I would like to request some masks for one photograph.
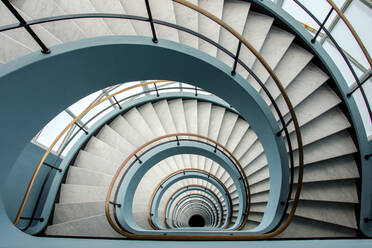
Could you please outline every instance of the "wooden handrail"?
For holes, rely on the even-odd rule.
[[[129,87],[118,91],[106,97],[92,105],[87,108],[83,111],[70,122],[61,132],[55,139],[51,145],[49,147],[43,156],[35,170],[26,190],[26,192],[23,199],[20,207],[18,211],[15,219],[13,223],[15,226],[18,223],[22,214],[29,196],[30,192],[38,174],[44,162],[49,154],[52,150],[53,148],[59,140],[78,120],[95,107],[116,95],[135,88],[145,85],[163,82],[165,82],[168,80],[157,80],[155,81],[154,81],[142,83],[135,85]]]
[[[231,236],[227,235],[207,236],[199,236],[196,240],[210,240],[211,238],[217,240],[227,240],[231,239],[238,240],[266,239],[276,235],[285,230],[293,218],[298,202],[302,186],[303,174],[303,147],[301,135],[297,118],[292,104],[280,81],[270,66],[254,47],[232,28],[221,20],[208,12],[184,0],[171,0],[192,9],[205,16],[223,27],[233,35],[249,49],[266,69],[274,81],[282,95],[289,110],[294,125],[298,146],[298,158],[299,162],[298,171],[298,182],[291,210],[285,223],[273,232],[257,235],[237,235]],[[41,161],[35,170],[27,189],[23,200],[14,222],[15,226],[18,222],[30,193],[31,188],[41,167],[47,156],[57,142],[62,136],[79,118],[87,113],[90,109],[84,111],[78,116],[65,128],[48,149],[44,155]],[[180,240],[184,239],[188,240],[191,238],[177,235],[172,236],[154,235],[137,235],[124,232],[124,236],[142,239],[149,239]],[[149,82],[133,86],[109,96],[93,105],[90,107],[92,108],[111,97],[127,90],[140,86],[155,82]],[[113,228],[120,233],[120,229]],[[156,82],[162,82],[166,80],[160,80]],[[190,239],[196,239],[196,235]]]
[[[273,70],[266,61],[259,53],[246,39],[227,24],[212,14],[202,9],[195,5],[184,0],[171,0],[192,9],[210,19],[218,24],[224,28],[234,36],[251,51],[260,62],[265,68],[272,78],[274,82],[278,88],[285,101],[292,119],[295,130],[296,135],[296,139],[298,146],[298,159],[299,163],[298,168],[298,180],[295,195],[294,195],[292,207],[287,219],[281,226],[274,231],[269,233],[258,235],[252,235],[247,239],[266,239],[274,236],[279,234],[285,230],[293,219],[298,203],[302,186],[303,176],[303,166],[304,162],[303,153],[303,146],[301,134],[300,129],[296,115],[292,104],[285,89]],[[240,238],[244,240],[248,238],[244,236]],[[239,239],[239,236],[234,236],[235,239]]]

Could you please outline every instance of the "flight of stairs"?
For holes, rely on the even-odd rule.
[[[346,237],[355,236],[358,228],[355,213],[355,206],[358,202],[356,182],[359,176],[354,155],[357,151],[349,132],[350,124],[339,106],[341,100],[327,83],[331,81],[327,74],[318,68],[313,59],[313,55],[294,41],[296,36],[273,25],[273,18],[251,10],[251,4],[243,1],[223,0],[192,0],[191,2],[220,18],[244,36],[265,59],[274,70],[283,84],[294,106],[301,128],[304,145],[304,182],[295,218],[292,223],[278,238]],[[119,237],[108,225],[104,217],[103,202],[112,175],[128,154],[146,141],[162,134],[187,131],[207,136],[227,145],[244,167],[250,184],[252,202],[250,215],[245,230],[258,225],[265,210],[269,189],[269,173],[263,148],[249,125],[235,114],[213,104],[191,100],[176,99],[151,103],[131,110],[103,128],[96,137],[92,137],[85,148],[80,151],[67,176],[66,183],[62,185],[60,198],[55,207],[53,224],[46,229],[46,235],[57,235]],[[87,19],[43,24],[33,27],[48,47],[73,40],[102,35],[134,35],[151,36],[150,24],[125,20]],[[36,1],[12,0],[13,4],[26,19],[33,19],[64,14],[104,12],[147,16],[144,1],[136,0],[40,0]],[[235,51],[239,43],[231,35],[207,18],[169,0],[149,0],[154,18],[178,24],[199,32],[212,39],[231,51]],[[14,30],[0,33],[0,62],[3,63],[40,49],[24,30]],[[156,25],[158,38],[173,40],[201,50],[231,66],[233,61],[215,48],[196,38],[181,32]],[[250,67],[265,84],[276,101],[286,120],[290,118],[283,98],[266,71],[248,50],[243,46],[239,58]],[[181,155],[171,158],[163,163],[181,168],[191,167],[212,170],[212,162],[200,156]],[[0,2],[0,26],[17,22]],[[237,71],[260,92],[263,98],[270,104],[266,97],[253,78],[238,65]],[[135,215],[144,227],[149,227],[139,210]],[[296,146],[293,124],[289,124],[289,129],[295,150]],[[168,171],[159,170],[159,176],[164,176]],[[218,175],[225,179],[227,175]]]

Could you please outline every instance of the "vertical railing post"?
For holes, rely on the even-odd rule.
[[[238,60],[241,47],[242,43],[243,42],[239,41],[237,50],[234,60],[233,69],[231,73],[231,74],[233,77],[236,73],[236,69]]]
[[[159,96],[158,88],[157,87],[155,82],[154,85],[156,92],[158,98]]]
[[[325,24],[329,18],[331,14],[333,11],[333,7],[331,7],[331,9],[327,15],[323,22],[320,26],[318,30],[315,35],[311,41],[311,43],[315,43],[316,39],[320,32],[323,28]]]
[[[154,25],[151,11],[150,7],[149,0],[145,0],[146,7],[147,11],[150,24],[152,32],[153,37],[152,41],[155,43],[158,43],[158,39],[157,38],[155,29]]]
[[[47,54],[51,53],[50,52],[50,51],[37,35],[31,28],[25,20],[18,12],[14,7],[9,1],[10,0],[1,0],[3,3],[8,9],[15,17],[31,36],[41,48],[42,49],[42,53]]]
[[[123,109],[122,108],[115,96],[112,96],[116,104],[118,105],[119,109]]]

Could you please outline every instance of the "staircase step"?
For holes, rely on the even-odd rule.
[[[152,127],[149,126],[143,118],[139,111],[138,112],[137,108],[133,108],[126,112],[123,116],[133,128],[134,129],[144,137],[144,139],[145,139],[143,143],[147,142],[155,138],[155,136],[152,130]]]
[[[246,21],[250,7],[250,3],[243,2],[235,0],[225,0],[223,10],[222,17],[222,21],[231,27],[240,34],[242,34],[245,26]],[[239,43],[238,39],[234,36],[228,31],[223,28],[220,31],[219,39],[218,43],[233,53],[237,52],[238,43]],[[232,58],[220,50],[217,50],[217,59],[232,67],[234,62]]]
[[[212,104],[207,102],[198,102],[198,106],[197,113],[198,114],[197,119],[198,134],[203,136],[208,137],[209,128]],[[202,156],[198,156],[198,163],[201,169],[205,170],[206,159]]]
[[[107,25],[113,34],[118,35],[136,35],[136,32],[130,20],[120,19],[103,19],[103,20]],[[103,13],[122,14],[126,14],[126,13],[121,4],[119,0],[113,0],[109,1],[101,0],[90,0],[90,1],[98,13]]]
[[[103,201],[99,201],[95,202],[73,203],[59,203],[55,204],[55,206],[53,216],[53,225],[71,221],[78,219],[85,218],[92,216],[98,215],[104,213],[105,209],[105,202]]]
[[[333,202],[356,203],[358,203],[358,199],[355,182],[352,178],[347,180],[323,181],[304,183],[303,184],[301,191],[300,199],[309,200],[313,200]],[[294,186],[292,197],[293,198],[296,189],[295,184]]]
[[[78,19],[74,21],[83,31],[86,36],[90,37],[106,35],[111,35],[112,33],[107,24],[101,19]],[[97,11],[89,0],[54,0],[55,3],[67,14],[90,13],[96,13]]]
[[[118,133],[125,139],[130,142],[133,146],[137,148],[145,143],[145,139],[141,134],[136,131],[126,119],[119,115],[119,116],[114,119],[110,124],[110,127]]]
[[[338,133],[334,134],[323,139],[312,143],[304,147],[304,164],[308,164],[340,156],[350,154],[357,152],[354,144],[350,136],[347,131],[343,131]],[[294,151],[294,161],[298,161],[298,151]]]
[[[112,229],[107,220],[105,214],[100,214],[102,215],[98,215],[66,222],[49,226],[47,228],[45,232],[46,235],[55,236],[66,236],[87,237],[94,237],[117,238],[125,238]]]
[[[273,26],[269,32],[260,53],[272,69],[275,69],[279,62],[282,58],[291,44],[294,38],[294,35],[289,33],[274,26]],[[267,71],[257,59],[252,68],[254,73],[258,76],[263,83],[270,77]],[[258,84],[250,74],[247,79],[258,91],[260,87]]]
[[[144,17],[148,17],[148,15],[146,9],[145,1],[141,1],[129,0],[131,1],[125,0],[120,0],[121,5],[125,12],[129,15],[135,15]],[[152,37],[151,29],[149,23],[145,22],[136,21],[132,21],[132,23],[133,27],[137,34],[137,35],[146,36]],[[150,6],[153,7],[154,3]]]
[[[238,119],[238,115],[229,111],[225,111],[219,132],[217,140],[217,142],[225,146],[230,137],[234,127]]]
[[[313,54],[312,54],[303,48],[293,43],[288,49],[283,57],[275,69],[275,73],[279,79],[283,87],[286,88],[295,78],[306,66],[310,61],[313,57]],[[273,98],[275,99],[281,94],[278,88],[272,78],[270,78],[265,82],[265,86],[268,90]],[[261,87],[260,92],[264,100],[269,104],[271,104],[271,102]]]
[[[343,113],[339,108],[334,108],[309,122],[303,126],[301,126],[301,134],[303,145],[307,145],[311,143],[322,139],[328,137],[328,136],[349,128],[351,125]],[[290,134],[290,136],[293,149],[299,148],[296,141],[296,136],[294,132]]]
[[[296,209],[295,215],[310,219],[319,221],[343,226],[355,229],[357,229],[357,221],[356,223],[354,204],[346,203],[335,202],[313,201],[300,200],[297,208]],[[291,205],[287,208],[291,210]]]
[[[112,175],[116,172],[117,166],[117,165],[113,163],[113,162],[95,155],[83,150],[80,150],[77,157],[74,162],[75,167],[83,168],[95,171]]]
[[[271,28],[274,19],[273,18],[256,12],[250,11],[247,18],[245,26],[243,32],[243,36],[253,47],[256,51],[260,51],[269,32]],[[245,65],[246,64],[250,69],[257,58],[251,53],[249,49],[242,45],[240,55],[239,57]],[[238,65],[237,68],[237,72],[241,74],[245,78],[247,78],[249,74],[242,66]]]
[[[324,238],[337,237],[341,238],[346,237],[354,237],[356,234],[356,230],[337,225],[316,221],[307,218],[295,217],[292,221],[290,225],[280,234],[274,237],[279,239],[296,238]]]
[[[120,166],[122,162],[126,159],[127,155],[114,148],[110,146],[104,142],[95,137],[91,137],[87,144],[84,150],[90,153],[95,154],[107,160],[109,160],[118,167]]]
[[[105,201],[106,199],[107,192],[109,187],[93,186],[81,185],[69,184],[61,184],[60,198],[59,202],[62,203],[79,203],[84,202]]]
[[[198,30],[198,14],[197,12],[182,5],[174,2],[174,8],[176,21],[178,25],[182,26],[197,32]],[[179,31],[178,34],[180,42],[184,44],[192,47],[197,49],[198,47],[198,38],[185,32]],[[190,0],[187,2],[189,2],[197,6],[198,4],[198,0]]]
[[[98,172],[91,170],[74,166],[70,166],[69,169],[66,180],[66,184],[86,185],[93,186],[109,186],[111,182],[112,178],[112,175]]]
[[[114,148],[118,150],[127,156],[133,152],[136,148],[129,142],[108,125],[104,125],[96,136],[98,139],[104,142]]]
[[[203,15],[199,14],[198,17],[198,32],[212,40],[218,43],[220,30],[220,25],[219,25]],[[198,0],[199,8],[206,10],[211,13],[215,16],[221,19],[222,17],[224,2],[224,0],[217,0],[213,1],[205,0]],[[204,41],[199,39],[199,50],[200,50],[216,58],[217,52],[217,48]]]
[[[55,1],[41,0],[36,2],[22,1],[16,0],[18,1],[12,1],[12,4],[18,9],[27,15],[31,19],[35,19],[53,16],[63,15],[67,14]],[[66,21],[61,22],[45,23],[40,25],[47,30],[60,41],[64,42],[81,39],[86,37],[86,35],[78,25],[73,21],[66,20]]]
[[[246,121],[240,118],[238,118],[236,122],[233,130],[226,144],[226,148],[231,152],[235,151],[235,150],[242,140],[245,134],[249,127],[249,126]]]
[[[161,136],[162,136],[166,133],[161,122],[158,117],[157,113],[156,113],[154,108],[152,104],[150,103],[146,103],[138,108],[138,110],[142,117],[145,121],[148,126],[151,127],[152,131],[156,137]]]

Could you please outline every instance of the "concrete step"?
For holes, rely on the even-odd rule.
[[[195,11],[184,6],[174,2],[174,9],[176,21],[178,25],[182,26],[197,32],[198,30],[198,13]],[[197,49],[198,47],[198,38],[181,31],[178,32],[179,40],[180,42],[184,44]],[[198,0],[190,0],[189,2],[197,6],[198,4]]]
[[[106,35],[111,35],[112,33],[110,29],[107,24],[102,19],[98,19],[78,19],[74,22],[80,27],[84,34],[88,37],[92,37]],[[54,0],[55,3],[67,14],[90,13],[95,13],[97,12],[95,8],[89,0]]]
[[[161,136],[162,136],[166,134],[166,133],[160,120],[152,104],[150,103],[146,103],[138,108],[138,110],[142,117],[145,121],[148,126],[151,127],[152,131],[156,137]]]
[[[246,21],[242,36],[252,45],[255,50],[260,51],[269,32],[274,19],[273,18],[256,12],[250,11]],[[251,68],[257,58],[251,53],[249,49],[242,45],[239,58],[241,59],[244,64]],[[247,78],[249,74],[242,66],[238,65],[237,68],[237,72],[245,78]]]
[[[234,127],[238,119],[238,115],[229,111],[225,111],[219,132],[217,140],[217,142],[225,146],[230,137]],[[241,137],[239,137],[238,139],[239,141]]]
[[[53,225],[47,227],[45,234],[51,236],[66,236],[87,237],[93,237],[116,238],[123,238],[123,236],[114,231],[111,227],[107,221],[105,214],[97,215],[71,221]]]
[[[347,237],[354,237],[356,234],[356,230],[337,225],[321,222],[305,218],[295,217],[289,226],[280,234],[275,237],[275,239],[279,239],[286,238],[284,239],[293,238],[321,238],[340,237],[338,238]]]
[[[304,147],[304,164],[308,164],[332,158],[354,153],[357,152],[356,148],[348,132],[346,131],[342,131],[327,137],[318,141],[312,143]],[[298,151],[294,151],[294,161],[298,161]]]
[[[72,184],[62,184],[61,186],[59,203],[76,203],[87,202],[104,201],[106,200],[106,196],[108,189],[108,187],[96,186],[80,185]]]
[[[86,146],[84,150],[88,152],[99,156],[107,160],[109,160],[114,164],[116,165],[116,168],[120,166],[122,162],[126,159],[127,155],[114,148],[110,146],[106,143],[102,141],[95,137],[91,137]]]
[[[250,7],[250,3],[243,2],[235,0],[225,0],[224,3],[222,17],[222,21],[231,27],[240,34],[242,34],[246,23],[246,21]],[[220,31],[219,39],[218,43],[228,50],[232,52],[232,53],[236,53],[239,41],[238,39],[225,29],[223,27]],[[217,50],[217,58],[232,68],[234,60],[226,54],[220,50]]]
[[[153,18],[171,23],[176,24],[176,20],[174,8],[172,0],[166,0],[162,1],[154,0],[149,0],[151,11]],[[176,29],[171,28],[164,26],[155,24],[155,26],[156,32],[159,38],[171,40],[177,42],[179,41],[178,32]],[[130,0],[132,1],[136,1],[137,3],[137,0]],[[147,14],[146,17],[148,16]]]
[[[149,141],[155,138],[156,136],[152,130],[152,126],[149,126],[143,118],[143,117],[137,109],[138,108],[133,108],[126,112],[123,116],[123,118],[127,120],[130,125],[140,134],[144,137],[145,141],[144,143]]]
[[[116,35],[136,35],[136,31],[135,31],[131,21],[130,20],[122,19],[103,19],[103,20],[107,25],[112,33]],[[126,14],[126,13],[121,4],[120,0],[113,0],[109,1],[101,0],[90,0],[90,1],[98,13],[103,13],[122,14]]]
[[[249,124],[244,120],[240,118],[238,118],[233,129],[231,134],[226,144],[226,148],[231,152],[233,152],[242,141],[243,138],[249,127]]]
[[[81,168],[74,166],[70,166],[69,169],[66,179],[66,184],[86,185],[93,186],[109,186],[112,180],[112,175],[104,173],[97,172],[89,169]]]
[[[275,69],[275,73],[279,79],[283,87],[287,88],[290,83],[294,80],[296,76],[300,74],[301,72],[311,60],[313,58],[313,54],[296,44],[292,44],[288,49],[278,64]],[[278,88],[271,77],[265,82],[265,86],[270,93],[275,100],[281,94]],[[261,87],[260,93],[265,101],[269,104],[271,104],[271,102]]]
[[[72,221],[77,219],[86,218],[88,217],[102,214],[105,210],[105,202],[103,201],[98,201],[94,202],[74,203],[59,203],[55,204],[55,206],[53,216],[53,224],[57,224]]]
[[[206,137],[208,136],[210,121],[210,119],[212,104],[207,102],[198,102],[197,111],[198,117],[197,115],[197,120],[198,134],[199,134]],[[206,159],[202,156],[198,156],[198,163],[201,169],[205,170]]]
[[[42,0],[35,2],[26,1],[20,0],[16,0],[11,2],[15,7],[27,15],[31,19],[35,19],[47,17],[52,16],[56,16],[68,14],[54,1]],[[81,28],[77,24],[75,21],[64,21],[62,22],[45,23],[40,25],[47,30],[54,36],[61,41],[64,42],[81,39],[86,37],[86,35]]]
[[[346,129],[350,127],[351,125],[343,113],[338,107],[332,109],[312,120],[307,123],[301,127],[301,134],[303,145],[307,145],[311,143],[325,138],[333,134],[337,133]],[[296,139],[296,135],[293,131],[290,135],[293,150],[294,149],[298,148]]]
[[[36,51],[41,49],[31,36],[25,30],[20,29],[10,30],[1,33],[10,38],[18,43],[32,51]],[[61,43],[62,42],[49,32],[41,25],[37,25],[32,27],[35,33],[37,33],[47,47],[53,46]],[[0,26],[4,26],[18,22],[14,15],[7,9],[2,2],[0,5],[0,16],[2,17],[0,20]],[[15,7],[20,14],[25,20],[29,21],[31,18],[27,14],[20,10]],[[5,52],[7,52],[7,47],[12,45],[5,43],[1,43],[3,44],[2,49]],[[8,55],[15,56],[10,54]],[[9,41],[10,43],[13,41]]]
[[[260,53],[272,69],[275,69],[279,62],[282,58],[291,44],[294,38],[294,35],[289,33],[274,26],[270,30],[267,36]],[[254,73],[256,74],[261,81],[265,82],[269,78],[269,74],[257,59],[252,68]],[[259,91],[259,85],[250,74],[246,79]]]
[[[286,89],[286,91],[291,101],[293,106],[296,107],[300,103],[306,99],[329,79],[329,76],[321,70],[314,64],[310,62],[296,77],[292,82]],[[276,98],[276,102],[281,112],[284,114],[288,113],[287,107],[281,95]],[[311,98],[306,101],[310,101]]]
[[[107,159],[102,158],[96,155],[83,150],[80,150],[77,157],[74,162],[75,167],[83,168],[103,173],[106,173],[112,175],[116,172],[117,166],[116,164],[115,164],[111,161]]]
[[[125,118],[120,115],[119,115],[110,123],[110,127],[123,137],[125,139],[132,144],[136,148],[144,144],[146,140],[141,133],[138,133],[136,129],[134,129],[131,125]]]
[[[296,209],[295,215],[309,219],[315,220],[319,221],[338,225],[350,228],[357,229],[357,223],[356,219],[355,214],[354,204],[337,202],[337,203],[332,202],[316,201],[308,201],[300,200],[298,206]],[[288,208],[291,209],[291,203]]]
[[[118,150],[127,156],[133,152],[136,148],[129,142],[108,125],[104,125],[96,136],[98,139],[104,142],[114,148]]]
[[[212,40],[218,42],[219,40],[220,26],[208,18],[198,13],[198,32],[202,34]],[[198,3],[199,8],[201,8],[211,13],[215,16],[221,19],[222,17],[224,2],[224,0],[217,0],[213,1],[205,0],[199,0]],[[199,50],[200,50],[216,58],[217,52],[217,48],[213,46],[206,42],[199,39]]]

